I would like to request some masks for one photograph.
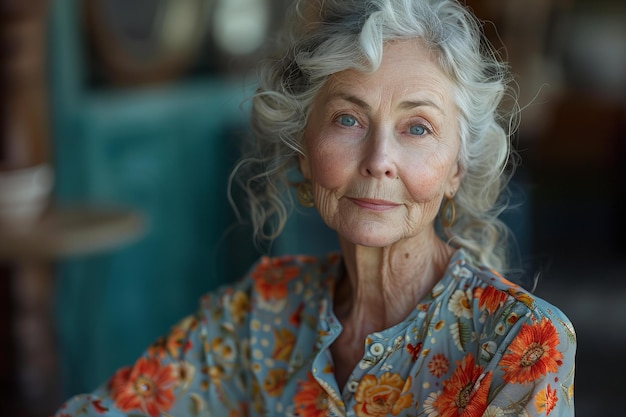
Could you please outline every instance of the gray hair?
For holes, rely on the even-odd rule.
[[[396,40],[419,39],[435,51],[441,68],[455,84],[454,101],[459,109],[460,145],[459,162],[464,175],[455,197],[456,222],[442,231],[450,243],[467,249],[488,267],[504,271],[508,265],[508,228],[498,217],[508,203],[499,198],[509,179],[515,162],[510,144],[510,136],[516,126],[517,100],[509,86],[510,74],[482,33],[480,22],[463,6],[455,0],[320,0],[312,15],[304,13],[299,1],[296,7],[297,20],[293,23],[280,57],[262,62],[258,76],[259,87],[252,98],[252,141],[249,152],[240,162],[231,178],[238,182],[245,191],[256,238],[272,240],[279,235],[293,206],[293,200],[289,191],[291,173],[297,167],[298,155],[304,154],[303,133],[313,100],[330,75],[347,69],[374,72],[381,62],[385,43]],[[513,98],[514,105],[506,111],[503,105],[505,97]]]

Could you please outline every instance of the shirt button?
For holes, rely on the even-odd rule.
[[[384,347],[382,343],[375,343],[370,346],[370,353],[375,356],[377,356],[381,355],[384,351]]]
[[[349,382],[348,381],[347,387],[348,391],[354,393],[355,393],[358,387],[358,381],[353,380]]]

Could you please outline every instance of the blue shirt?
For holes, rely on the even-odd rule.
[[[560,310],[474,261],[462,248],[454,254],[442,279],[402,322],[383,331],[371,334],[364,340],[364,354],[343,388],[335,381],[333,360],[329,347],[343,330],[332,309],[334,286],[343,269],[341,257],[335,254],[322,258],[295,256],[276,258],[263,257],[242,280],[203,297],[197,314],[184,319],[146,350],[133,366],[120,369],[101,387],[92,394],[76,396],[61,406],[56,416],[298,416],[425,416],[429,417],[526,415],[533,416],[574,416],[573,388],[576,339],[572,325]]]

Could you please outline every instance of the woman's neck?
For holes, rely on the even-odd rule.
[[[344,326],[359,324],[364,334],[386,329],[404,320],[415,307],[432,289],[443,275],[454,249],[446,244],[433,234],[433,238],[426,241],[404,240],[390,247],[376,248],[355,245],[340,239],[345,265],[345,275],[338,283],[335,293],[335,314]]]
[[[354,368],[363,356],[364,341],[369,334],[383,330],[403,321],[416,306],[433,288],[443,275],[454,249],[443,242],[433,234],[433,239],[422,244],[404,241],[388,248],[374,248],[359,246],[340,240],[345,266],[345,274],[337,283],[334,299],[334,313],[342,324],[343,331],[331,346],[331,351],[335,365],[335,375],[340,387],[343,387]]]

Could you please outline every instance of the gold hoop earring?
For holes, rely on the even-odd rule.
[[[298,184],[296,188],[296,193],[297,199],[300,205],[306,208],[310,208],[314,206],[314,200],[312,190],[312,186],[310,182],[306,181]]]
[[[440,216],[442,225],[446,228],[450,228],[455,222],[456,210],[454,202],[452,198],[446,196],[444,202],[441,207]]]

